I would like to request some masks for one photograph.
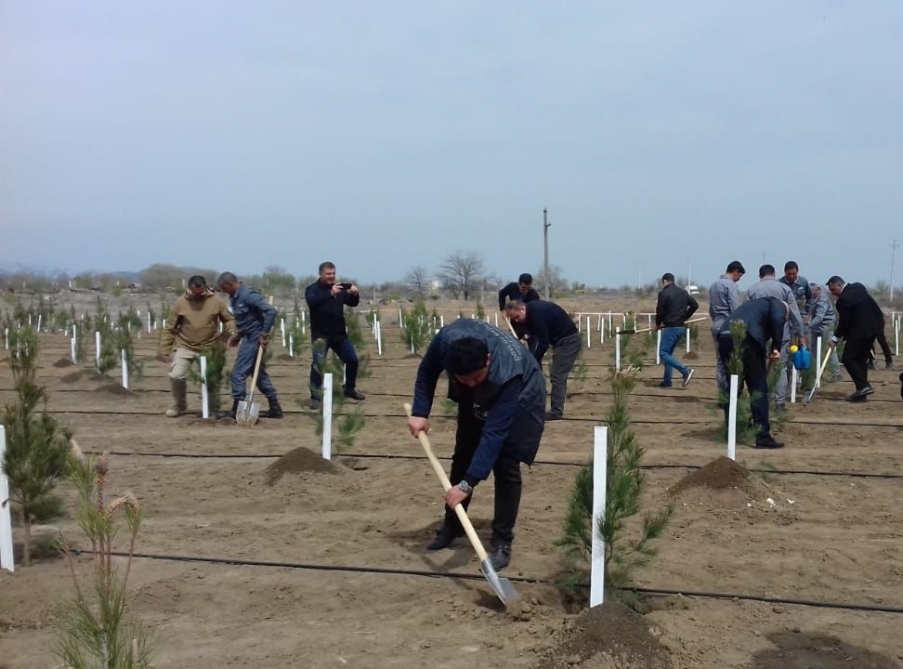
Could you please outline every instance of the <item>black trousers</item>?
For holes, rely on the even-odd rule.
[[[742,352],[743,374],[740,382],[745,384],[752,400],[751,405],[751,411],[753,419],[760,429],[759,437],[764,437],[770,434],[769,402],[768,373],[765,350],[758,342],[748,336],[742,344]],[[726,369],[734,349],[733,337],[727,336],[719,336],[719,356]]]
[[[522,478],[519,460],[506,455],[504,449],[500,454],[493,468],[493,474],[495,478],[495,495],[491,545],[510,544],[514,537],[513,531],[518,515],[522,489]],[[456,440],[449,479],[452,485],[457,485],[464,477],[469,467],[480,440],[483,423],[475,414],[472,402],[462,398],[459,403]],[[460,532],[464,532],[453,509],[445,507],[445,522]],[[462,503],[466,510],[472,498],[472,495]]]
[[[868,360],[875,338],[862,335],[854,335],[845,339],[844,350],[841,360],[855,385],[857,391],[869,386],[868,377]]]
[[[883,329],[879,331],[879,332],[876,338],[881,349],[886,363],[888,364],[892,363],[893,355],[892,357],[892,352]],[[869,349],[869,358],[874,360],[873,345]]]

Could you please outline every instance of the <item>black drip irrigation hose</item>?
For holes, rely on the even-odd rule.
[[[790,425],[807,425],[837,427],[871,427],[878,428],[903,429],[903,420],[899,424],[877,423],[873,422],[825,421],[793,417],[789,422]],[[99,410],[62,409],[52,408],[51,413],[58,414],[85,415],[161,416],[159,411],[121,411]],[[708,419],[657,420],[639,419],[631,419],[631,423],[635,425],[712,425],[713,421]],[[361,413],[364,418],[407,418],[407,414],[393,413]],[[601,419],[592,417],[567,417],[558,422],[578,422],[599,424]],[[291,410],[283,408],[285,415],[305,415],[311,412],[305,410]],[[456,420],[455,416],[433,415],[429,420]],[[345,412],[334,412],[332,416],[344,416]]]
[[[287,562],[192,556],[134,553],[132,557],[140,559],[221,565],[273,568],[367,574],[430,577],[474,581],[486,580],[484,575],[467,574],[429,570],[417,570],[396,568],[364,567]],[[683,596],[704,599],[739,600],[857,611],[903,614],[903,607],[818,601],[743,594],[633,587],[617,589],[619,590],[658,596]],[[542,578],[508,576],[508,580],[518,583],[554,586],[560,585],[554,581]],[[93,551],[72,550],[75,555],[96,555]],[[118,557],[130,557],[127,552],[113,551],[112,555]],[[577,584],[579,588],[589,589],[589,584]]]
[[[147,457],[195,459],[279,459],[283,454],[208,454],[161,452],[106,451],[110,456],[131,457]],[[784,470],[765,468],[746,468],[751,473],[782,475],[798,475],[885,480],[903,480],[903,474],[856,472],[843,472],[804,470]],[[426,456],[394,454],[353,453],[343,453],[335,457],[344,458],[397,460],[426,461]],[[697,465],[666,463],[664,464],[639,465],[641,470],[699,470],[703,466]],[[582,467],[587,463],[535,460],[533,465],[569,467]],[[450,456],[437,456],[437,459],[451,461]],[[87,451],[91,455],[101,455],[99,451]]]

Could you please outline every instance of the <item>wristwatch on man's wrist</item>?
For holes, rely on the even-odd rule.
[[[472,486],[464,480],[463,480],[458,483],[457,487],[464,493],[469,494],[473,492],[473,486]]]

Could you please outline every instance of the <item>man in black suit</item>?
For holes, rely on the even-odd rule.
[[[539,300],[540,297],[536,290],[532,288],[533,279],[530,273],[524,273],[519,276],[518,282],[512,282],[503,287],[499,292],[499,310],[504,312],[506,303],[508,301],[528,303],[535,300]]]
[[[868,381],[868,361],[870,352],[883,322],[883,315],[879,306],[861,283],[846,283],[840,276],[832,276],[828,281],[828,288],[832,295],[836,297],[835,309],[839,320],[830,344],[831,349],[835,348],[840,339],[846,340],[841,360],[855,385],[856,390],[847,400],[852,401],[865,401],[874,391]]]

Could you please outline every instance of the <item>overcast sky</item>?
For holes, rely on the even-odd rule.
[[[551,260],[571,279],[611,286],[650,280],[668,270],[706,285],[736,258],[753,274],[764,258],[775,265],[794,258],[811,281],[836,273],[868,283],[889,279],[892,238],[903,244],[903,1],[853,1],[529,2],[525,0],[301,2],[3,0],[0,4],[0,269],[136,270],[158,261],[255,273],[272,264],[306,275],[324,258],[337,262],[340,273],[370,282],[398,278],[417,263],[434,270],[456,248],[481,252],[490,271],[507,278],[541,267],[543,207],[549,208]]]

